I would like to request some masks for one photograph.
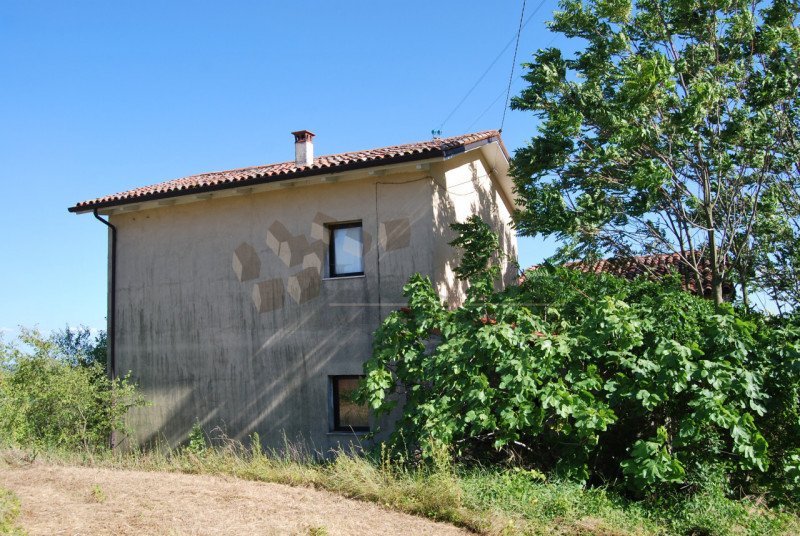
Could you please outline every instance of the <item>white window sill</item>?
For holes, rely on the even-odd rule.
[[[351,436],[349,437],[355,436],[359,437],[364,436],[372,432],[369,431],[329,431],[326,436]]]
[[[329,277],[323,277],[322,280],[325,281],[333,281],[340,280],[355,279],[364,278],[367,276],[364,274],[360,275],[347,276]]]

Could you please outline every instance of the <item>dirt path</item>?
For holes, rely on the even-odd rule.
[[[376,505],[344,498],[329,492],[219,477],[74,467],[63,467],[34,464],[21,467],[0,467],[0,485],[16,493],[21,501],[22,512],[18,522],[31,535],[177,535],[278,534],[327,535],[344,534],[409,534],[464,535],[466,531],[420,518],[386,510]]]

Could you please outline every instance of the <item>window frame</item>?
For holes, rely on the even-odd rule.
[[[351,222],[327,224],[329,234],[328,257],[328,277],[332,278],[362,276],[366,274],[363,270],[364,264],[364,237],[363,222],[360,220]],[[336,229],[361,228],[361,250],[360,254],[362,266],[362,271],[354,272],[338,273],[335,269],[336,264],[335,255],[335,243],[334,236]]]
[[[331,423],[330,432],[335,433],[367,433],[371,431],[370,425],[364,426],[341,426],[340,417],[339,388],[338,380],[361,380],[366,377],[363,375],[352,375],[333,375],[329,376],[329,382],[331,401]]]

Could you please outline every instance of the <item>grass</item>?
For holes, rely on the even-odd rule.
[[[712,489],[681,499],[673,497],[640,502],[627,501],[611,490],[602,488],[586,489],[574,483],[549,481],[540,473],[510,468],[470,468],[451,465],[448,456],[442,456],[432,466],[413,468],[393,462],[385,455],[375,460],[339,453],[330,461],[320,461],[301,449],[289,446],[281,453],[246,449],[237,442],[225,440],[219,448],[157,449],[146,452],[83,454],[72,452],[43,451],[37,456],[47,463],[197,474],[234,476],[243,479],[325,489],[348,497],[376,503],[392,509],[458,525],[479,533],[494,535],[558,534],[643,535],[728,535],[751,534],[763,535],[800,534],[800,518],[792,514],[769,509],[753,501],[735,501]],[[28,453],[6,451],[5,456],[25,460]],[[308,534],[325,534],[325,527],[311,527]],[[100,489],[96,501],[101,502],[105,495]]]
[[[515,527],[520,527],[522,533],[545,534],[557,530],[563,533],[612,534],[659,534],[664,532],[657,522],[648,518],[635,503],[626,504],[619,498],[603,489],[586,489],[576,483],[555,481],[547,482],[540,473],[510,469],[500,470],[474,469],[463,472],[461,482],[468,508],[477,511],[498,511],[508,515],[518,515]]]
[[[678,534],[733,536],[743,534],[800,534],[800,524],[797,517],[770,510],[749,499],[736,501],[728,499],[719,488],[710,488],[696,494],[681,502],[663,505],[661,518],[665,520],[673,533]]]
[[[94,485],[91,492],[91,499],[95,502],[103,504],[106,501],[107,497],[105,493],[99,485]]]
[[[16,520],[19,515],[20,509],[20,504],[18,498],[10,491],[4,488],[0,487],[0,535],[19,536],[23,536],[24,532],[16,526]]]

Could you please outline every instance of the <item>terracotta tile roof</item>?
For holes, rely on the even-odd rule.
[[[696,294],[708,297],[712,297],[712,273],[710,265],[707,260],[703,262],[702,277],[702,291],[698,292],[697,280],[693,271],[681,261],[680,255],[676,253],[669,254],[657,254],[609,258],[593,262],[584,262],[580,261],[565,263],[566,267],[577,269],[587,273],[606,273],[616,276],[631,279],[641,275],[653,280],[667,275],[673,271],[677,272],[681,277],[684,289]],[[723,288],[723,294],[727,299],[732,297],[733,288],[726,284]],[[532,266],[529,270],[537,270],[541,265]]]
[[[310,166],[297,166],[294,161],[208,173],[185,177],[77,203],[70,211],[76,212],[146,200],[183,195],[205,191],[263,183],[348,170],[457,154],[478,145],[498,141],[502,147],[499,131],[486,131],[476,133],[393,146],[317,157]]]

